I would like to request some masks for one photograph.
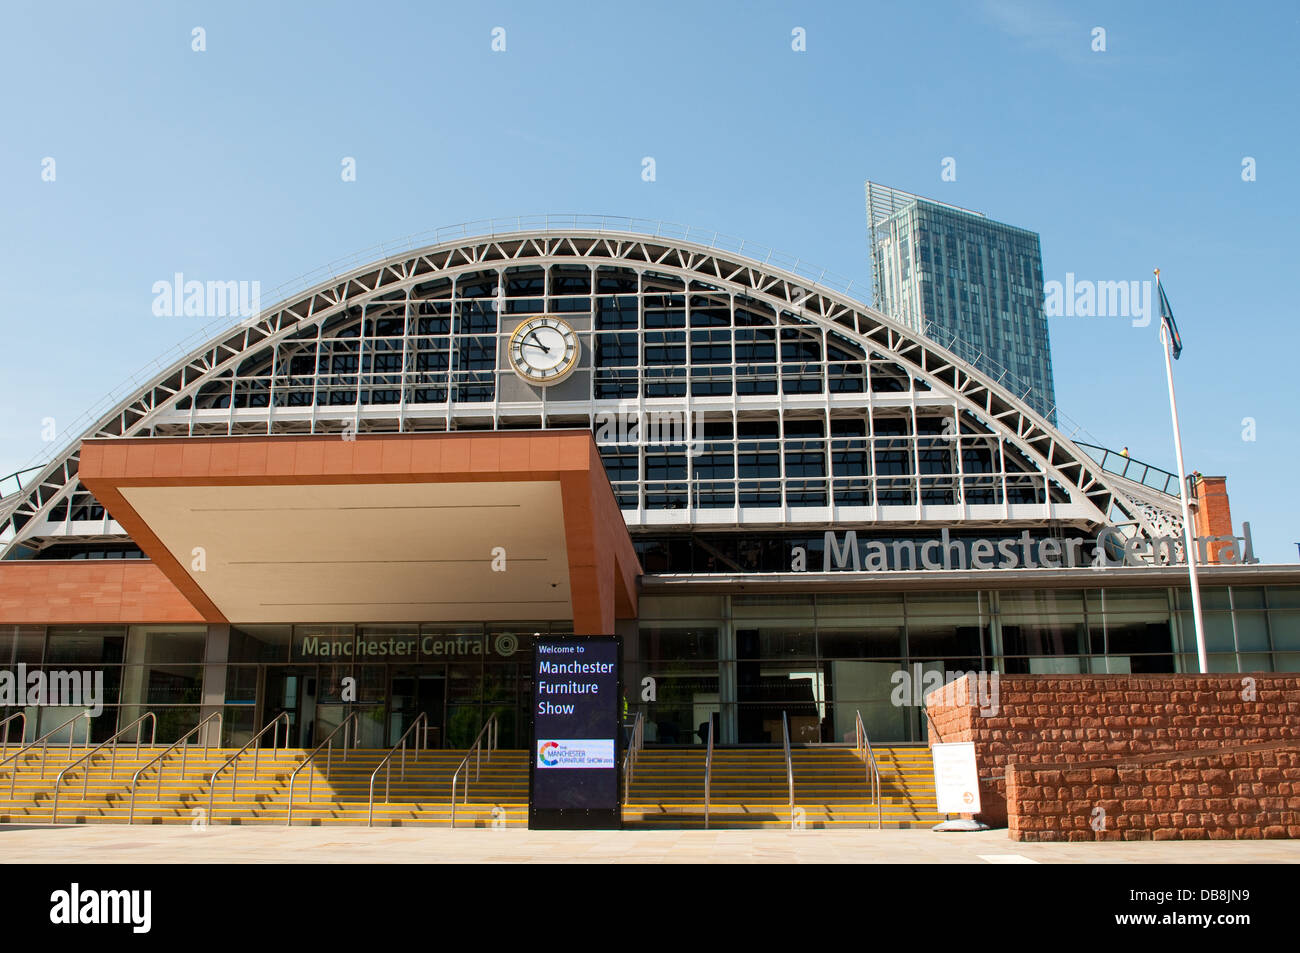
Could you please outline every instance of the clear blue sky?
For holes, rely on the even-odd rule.
[[[159,354],[196,332],[201,319],[154,317],[151,286],[178,271],[203,279],[258,280],[267,290],[340,257],[429,228],[480,218],[552,212],[608,213],[700,225],[766,244],[854,279],[859,298],[870,294],[862,192],[866,177],[964,206],[1041,233],[1045,279],[1144,280],[1160,265],[1187,349],[1176,367],[1188,468],[1228,476],[1235,523],[1248,520],[1265,561],[1296,562],[1300,529],[1295,270],[1300,204],[1298,3],[1020,3],[576,3],[9,3],[0,66],[5,91],[0,136],[0,284],[5,308],[0,367],[0,476],[40,454],[43,418],[63,428]],[[1059,406],[1102,442],[1173,470],[1175,464],[1156,323],[1137,329],[1125,318],[1056,318],[1050,324]],[[342,157],[356,157],[357,182],[341,181]],[[657,181],[641,180],[642,157],[656,158]],[[491,51],[491,30],[506,28],[506,52]],[[1256,158],[1257,181],[1241,181],[1244,156]],[[192,28],[206,29],[206,52],[191,51]],[[956,159],[956,182],[940,181],[941,161]],[[793,28],[806,29],[807,52],[791,50]],[[42,158],[56,159],[56,181],[41,181]],[[1096,26],[1106,29],[1106,52],[1091,51]],[[1244,417],[1254,417],[1257,440],[1242,440]]]

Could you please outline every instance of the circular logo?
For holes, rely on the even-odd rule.
[[[974,796],[972,792],[968,791],[963,792],[962,798],[964,803],[970,804],[974,802]]]
[[[503,656],[509,656],[514,654],[518,648],[518,639],[516,635],[506,633],[498,635],[495,640],[495,650],[498,655]]]
[[[558,757],[553,756],[553,752],[559,748],[558,744],[554,742],[545,742],[540,746],[539,753],[539,760],[545,766],[555,766],[558,762]]]

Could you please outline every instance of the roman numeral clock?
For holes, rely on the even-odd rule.
[[[578,334],[565,320],[552,316],[540,315],[520,324],[512,334],[509,346],[509,360],[516,374],[525,381],[536,385],[547,386],[560,382],[569,376],[577,366],[581,350]]]

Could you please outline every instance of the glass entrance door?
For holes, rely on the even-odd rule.
[[[738,724],[738,741],[742,744],[782,744],[784,724],[788,724],[791,743],[814,743],[824,740],[828,732],[825,678],[810,633],[793,628],[774,627],[765,629],[736,629]]]
[[[433,748],[443,747],[444,738],[444,719],[446,692],[446,677],[445,666],[424,664],[419,666],[390,666],[388,745],[394,745],[421,713],[427,715],[427,745]],[[411,740],[423,746],[426,739],[426,733],[422,728]]]
[[[281,713],[287,713],[289,720],[289,746],[305,748],[312,748],[315,731],[317,692],[317,667],[292,667],[268,666],[266,678],[266,702],[259,728]],[[263,737],[262,746],[271,745],[271,732]]]

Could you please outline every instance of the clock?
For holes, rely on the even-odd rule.
[[[508,354],[511,366],[520,378],[535,385],[549,386],[567,378],[577,366],[581,350],[577,332],[565,321],[554,316],[538,315],[520,324],[511,335]]]

